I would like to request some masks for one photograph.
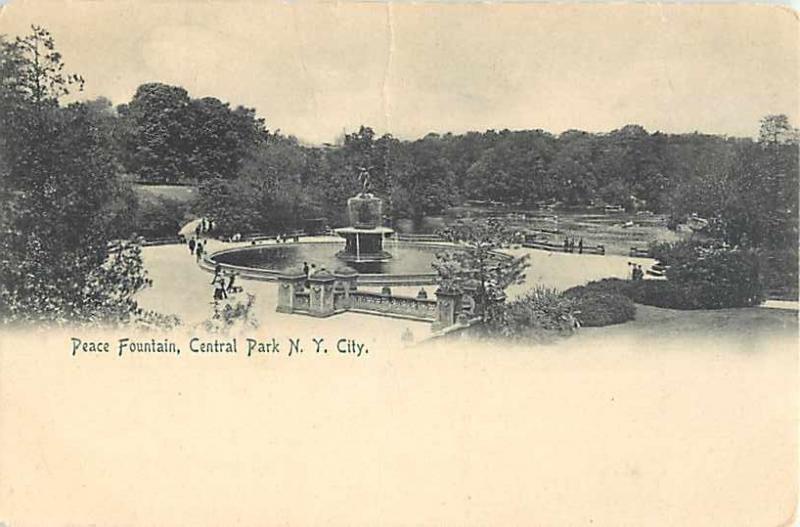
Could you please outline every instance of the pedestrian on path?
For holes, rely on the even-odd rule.
[[[215,286],[213,298],[216,301],[220,300],[227,299],[227,294],[225,290],[225,283],[224,278],[220,276],[219,279],[215,280],[214,284]]]

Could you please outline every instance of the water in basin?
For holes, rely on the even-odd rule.
[[[301,268],[304,262],[331,270],[348,267],[362,274],[415,274],[436,272],[432,266],[436,258],[436,253],[442,251],[442,247],[429,247],[418,245],[408,245],[401,243],[396,247],[392,241],[387,240],[383,249],[393,255],[392,259],[383,262],[353,263],[346,264],[336,257],[336,253],[344,249],[344,243],[294,243],[263,246],[255,248],[245,248],[219,255],[214,258],[218,263],[279,271]]]

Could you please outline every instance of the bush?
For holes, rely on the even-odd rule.
[[[635,282],[613,279],[586,284],[587,289],[620,293],[641,304],[677,309],[715,309],[752,306],[760,303],[764,297],[764,287],[758,255],[753,251],[728,247],[717,241],[705,241],[689,240],[672,244],[664,243],[651,245],[651,252],[661,263],[667,266],[666,281],[647,280]]]
[[[569,297],[573,297],[589,293],[603,293],[616,294],[630,297],[631,290],[635,283],[631,281],[617,278],[607,278],[596,281],[592,281],[582,286],[578,286],[565,290],[563,295]]]
[[[571,334],[578,326],[575,316],[575,303],[572,299],[562,296],[555,290],[542,287],[537,287],[522,297],[512,302],[496,305],[492,307],[486,318],[486,330],[490,336],[500,336],[508,338],[535,340],[547,340],[559,335]]]
[[[627,322],[634,319],[636,311],[633,301],[627,296],[618,292],[595,290],[589,290],[584,287],[578,287],[565,292],[564,296],[571,299],[575,302],[576,316],[582,327],[600,327]]]
[[[715,288],[712,284],[700,282],[683,284],[677,284],[672,282],[659,280],[647,280],[633,283],[628,292],[629,297],[636,303],[658,307],[683,310],[726,308],[715,296]]]
[[[677,269],[670,267],[667,272],[667,280],[651,280],[633,281],[618,279],[605,279],[567,290],[565,296],[576,298],[586,294],[601,295],[623,295],[636,303],[658,307],[684,310],[707,309],[717,309],[757,305],[763,298],[757,262],[749,256],[740,254],[736,251],[729,251],[728,254],[716,255],[683,265]]]
[[[758,304],[764,299],[758,258],[754,252],[740,249],[731,249],[713,245],[700,245],[695,248],[693,255],[674,257],[666,273],[667,281],[691,297],[692,306],[696,305],[700,308],[713,309],[754,306]]]
[[[214,302],[212,316],[201,324],[202,328],[206,331],[213,334],[221,334],[225,335],[237,331],[257,329],[259,323],[254,314],[254,310],[255,296],[248,293],[245,301],[240,300],[228,302]]]
[[[694,257],[695,253],[702,244],[698,241],[691,239],[677,242],[651,242],[649,245],[649,251],[653,258],[657,260],[664,265],[668,266],[678,261],[687,261]]]

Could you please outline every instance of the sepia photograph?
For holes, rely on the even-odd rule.
[[[792,5],[685,3],[368,2],[0,0],[0,527],[177,526],[790,526],[798,520],[799,333],[800,25]]]

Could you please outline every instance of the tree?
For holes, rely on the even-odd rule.
[[[64,74],[61,54],[55,50],[54,40],[47,30],[34,24],[29,35],[16,38],[11,44],[3,40],[3,73],[2,86],[4,97],[15,96],[20,100],[28,101],[38,108],[57,106],[60,99],[69,94],[72,86],[76,86],[81,91],[85,81],[78,74]]]
[[[189,103],[187,122],[192,132],[189,141],[191,149],[187,163],[189,175],[193,178],[199,180],[215,177],[230,179],[235,177],[254,148],[266,141],[268,137],[263,120],[256,117],[254,110],[240,106],[232,111],[228,104],[212,97],[207,97],[200,99],[194,99]]]
[[[192,132],[189,120],[190,97],[183,88],[157,83],[149,83],[139,86],[130,104],[118,106],[118,111],[122,119],[120,126],[120,137],[123,155],[122,160],[125,167],[141,181],[155,183],[175,183],[190,177],[190,164],[189,157],[192,151]]]
[[[390,169],[392,209],[396,216],[409,217],[415,220],[419,220],[426,215],[441,213],[447,206],[454,204],[456,199],[455,186],[455,178],[449,162],[441,153],[441,144],[436,140],[430,137],[399,147],[400,152],[394,158]]]
[[[791,125],[786,115],[781,114],[779,115],[766,115],[760,121],[759,142],[766,145],[772,146],[789,144],[797,142],[797,132]]]
[[[140,86],[130,103],[118,107],[121,118],[118,131],[124,167],[141,181],[153,183],[175,183],[200,181],[213,178],[234,179],[252,149],[266,141],[269,135],[265,127],[264,120],[257,117],[254,110],[240,106],[234,109],[213,96],[193,100],[185,89],[160,83],[148,83]]]
[[[223,235],[256,231],[265,232],[284,232],[301,228],[303,218],[316,217],[322,212],[319,203],[325,200],[326,196],[320,193],[319,184],[315,184],[308,174],[309,156],[315,164],[319,159],[309,155],[308,149],[297,144],[296,140],[272,135],[269,141],[252,150],[235,178],[229,179],[218,177],[207,179],[199,185],[200,199],[197,205],[198,212],[214,220],[217,232]]]
[[[440,232],[443,238],[458,245],[458,250],[445,252],[437,255],[437,260],[434,264],[439,276],[439,284],[444,289],[451,290],[470,291],[476,306],[477,312],[491,318],[496,312],[493,308],[504,301],[506,289],[511,285],[524,283],[525,271],[529,266],[527,255],[520,257],[511,257],[499,254],[499,250],[506,247],[515,240],[515,235],[504,225],[495,219],[465,219],[458,222]]]
[[[116,174],[109,139],[92,104],[76,103],[63,108],[58,100],[68,93],[71,86],[83,84],[79,76],[62,74],[64,66],[49,34],[43,29],[34,26],[31,35],[16,39],[13,43],[3,42],[0,51],[2,62],[0,85],[0,145],[7,172],[3,180],[6,205],[0,223],[0,321],[37,321],[51,323],[122,323],[148,316],[138,308],[133,295],[150,284],[142,267],[140,251],[136,244],[123,244],[113,256],[109,256],[109,244],[115,229],[113,209],[122,193]]]

